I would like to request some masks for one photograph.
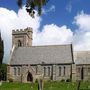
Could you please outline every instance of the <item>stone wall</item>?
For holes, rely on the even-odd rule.
[[[12,32],[12,47],[14,44],[17,48],[18,46],[18,41],[20,41],[22,45],[20,46],[32,46],[32,35],[33,31],[32,33],[32,28],[25,28],[27,29],[22,29],[18,30],[20,29],[14,30]]]
[[[76,76],[77,80],[79,80],[90,81],[90,65],[77,65],[76,68],[77,75]]]
[[[45,80],[51,80],[55,81],[60,80],[58,81],[70,79],[71,71],[71,65],[31,65],[33,66],[29,65],[23,65],[21,66],[10,66],[10,72],[8,76],[9,76],[8,79],[11,78],[15,81],[23,82],[27,82],[27,76],[29,71],[31,73],[33,77],[33,81],[34,81],[42,76],[44,79]],[[18,68],[20,68],[20,74],[18,74]],[[59,67],[61,67],[60,69],[59,71]]]

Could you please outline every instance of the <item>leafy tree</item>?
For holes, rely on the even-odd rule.
[[[5,80],[6,78],[6,71],[7,69],[6,64],[2,64],[3,60],[4,50],[4,46],[3,41],[1,37],[1,32],[0,34],[0,80]]]
[[[3,60],[4,50],[3,40],[1,38],[1,32],[0,34],[0,65],[1,65]]]
[[[7,65],[6,64],[2,64],[0,67],[0,80],[4,80],[5,82],[7,75]]]
[[[42,6],[46,5],[46,2],[47,4],[49,0],[26,0],[26,10],[33,18],[34,14],[35,14],[34,9],[38,9],[38,14],[41,15],[42,10]],[[17,3],[20,8],[22,8],[22,3],[23,5],[22,1],[24,0],[18,0]]]

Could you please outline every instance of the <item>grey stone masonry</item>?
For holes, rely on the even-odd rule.
[[[52,69],[53,68],[52,70],[53,74],[52,72],[53,76],[53,81],[56,81],[56,65],[53,65]]]
[[[11,59],[12,59],[10,63],[11,65],[15,65],[30,64],[44,64],[42,63],[47,64],[71,64],[73,63],[72,56],[71,48],[71,44],[66,44],[68,45],[55,45],[41,46],[24,47],[19,47],[16,49],[14,51]]]
[[[23,29],[18,30],[20,29],[14,30],[12,32],[12,48],[15,44],[16,47],[21,46],[32,46],[32,35],[33,31],[32,33],[32,28],[29,27],[23,30]]]
[[[71,67],[72,71],[72,81],[76,81],[76,64],[72,64],[72,69]]]

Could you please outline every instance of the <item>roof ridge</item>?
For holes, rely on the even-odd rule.
[[[57,44],[59,45],[55,44],[57,45],[41,45],[35,46],[23,47],[19,47],[22,48],[28,48],[31,47],[29,48],[34,47],[43,47],[54,46],[67,46],[72,44]]]

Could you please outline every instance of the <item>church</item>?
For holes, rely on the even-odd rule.
[[[13,30],[12,33],[12,48],[10,54],[10,60],[9,64],[7,68],[7,78],[8,80],[11,79],[14,81],[23,82],[27,83],[28,82],[35,82],[37,79],[42,78],[45,80],[60,81],[64,80],[65,81],[70,80],[74,81],[79,80],[83,80],[85,81],[90,80],[90,51],[74,52],[73,50],[73,46],[72,44],[60,45],[55,45],[37,46],[32,46],[32,40],[33,40],[32,36],[33,32],[32,28],[28,27],[26,29],[22,30],[23,29],[17,30]]]

